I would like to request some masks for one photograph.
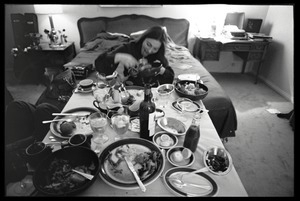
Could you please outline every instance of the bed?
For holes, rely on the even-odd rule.
[[[188,48],[189,44],[188,40],[189,28],[189,22],[185,19],[177,19],[164,17],[162,18],[155,18],[144,15],[129,14],[115,17],[80,18],[77,23],[80,37],[80,51],[72,61],[65,64],[65,67],[84,63],[93,65],[98,56],[104,52],[112,50],[120,45],[129,41],[138,36],[140,32],[152,26],[157,25],[165,27],[170,39],[167,45],[166,52],[166,56],[175,73],[175,77],[181,74],[188,73],[196,73],[200,75],[203,82],[209,89],[209,92],[207,96],[203,101],[209,112],[210,117],[220,137],[221,138],[234,137],[237,126],[237,119],[235,109],[230,99],[220,85],[198,60],[193,57]]]

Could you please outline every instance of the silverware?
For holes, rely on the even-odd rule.
[[[91,114],[83,114],[69,113],[52,113],[53,116],[88,116]]]
[[[85,177],[86,178],[90,180],[92,180],[94,176],[93,175],[81,172],[74,169],[72,169],[72,171],[78,173],[76,174],[80,174],[80,175]]]
[[[191,183],[187,183],[175,178],[169,178],[170,181],[173,181],[171,182],[177,186],[177,187],[182,188],[186,186],[192,186],[208,190],[212,189],[211,188],[211,186],[203,185],[195,184]]]
[[[128,160],[126,156],[124,157],[127,164],[130,170],[133,174],[139,186],[144,193],[146,191],[146,187],[144,185],[141,181],[135,170],[133,165],[129,159]]]
[[[70,122],[74,120],[71,119],[53,119],[55,120],[50,120],[42,121],[43,124],[45,124],[53,122],[66,121]]]

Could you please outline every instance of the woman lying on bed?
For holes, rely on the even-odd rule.
[[[111,75],[114,71],[118,71],[118,77],[119,81],[123,82],[127,85],[144,86],[144,83],[148,82],[152,83],[154,87],[166,83],[172,83],[174,78],[174,72],[168,64],[168,62],[164,55],[165,55],[165,48],[166,36],[165,32],[162,27],[158,26],[147,29],[138,39],[125,44],[110,52],[106,52],[98,57],[95,62],[96,69],[99,73],[103,73],[107,75]]]

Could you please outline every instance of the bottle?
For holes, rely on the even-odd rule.
[[[200,117],[201,119],[200,113],[196,113],[193,119],[192,123],[188,129],[186,133],[183,146],[190,149],[193,152],[195,152],[197,148],[198,143],[200,138]]]
[[[148,82],[146,85],[145,83],[144,95],[144,99],[141,103],[139,109],[140,130],[140,137],[144,139],[146,139],[152,141],[152,137],[155,133],[155,108],[156,110],[155,104],[152,100],[153,95],[151,90],[151,86]]]

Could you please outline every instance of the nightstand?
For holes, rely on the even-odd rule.
[[[72,60],[76,56],[76,52],[74,42],[69,42],[62,46],[51,48],[48,43],[43,43],[39,44],[39,49],[27,49],[27,51],[22,51],[17,54],[14,58],[14,71],[16,76],[20,81],[29,82],[40,82],[44,73],[45,68],[51,68],[64,69],[63,65]]]
[[[197,36],[195,43],[193,52],[193,56],[198,59],[202,62],[208,60],[218,61],[220,56],[220,52],[223,51],[232,52],[238,56],[243,59],[243,64],[242,73],[244,73],[246,65],[248,61],[255,61],[259,63],[256,74],[255,85],[257,82],[258,74],[265,57],[270,41],[265,41],[243,40],[231,40],[219,38],[212,38],[208,39],[204,38],[198,38]]]
[[[39,45],[41,49],[36,50],[32,50],[32,56],[39,56],[44,57],[44,59],[42,63],[41,62],[42,67],[57,67],[62,68],[64,64],[70,61],[75,57],[76,53],[74,42],[69,42],[65,44],[66,45],[55,47],[56,48],[51,48],[48,43],[42,43]]]

